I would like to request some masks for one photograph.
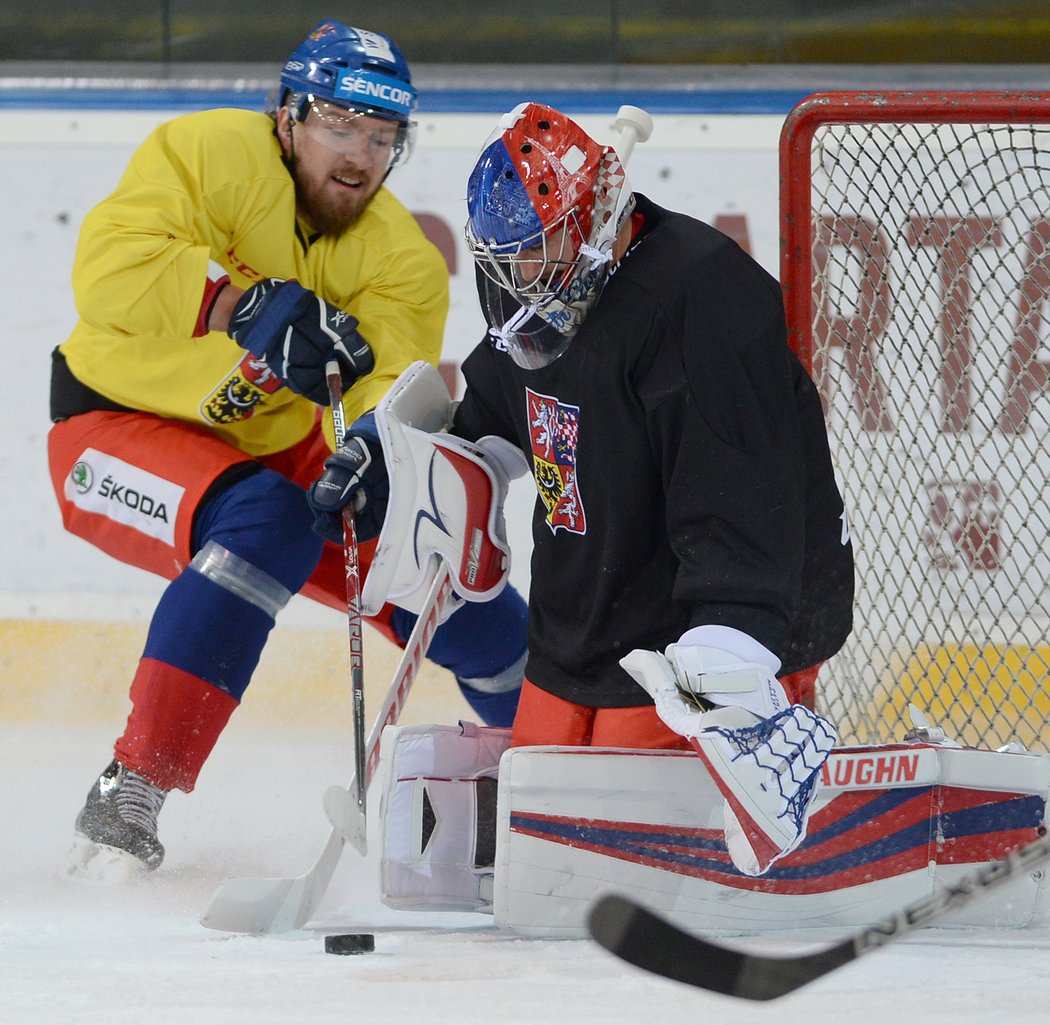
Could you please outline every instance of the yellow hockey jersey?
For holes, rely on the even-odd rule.
[[[60,348],[76,378],[108,399],[128,407],[207,426],[247,454],[262,455],[285,449],[302,439],[313,426],[317,406],[283,386],[222,331],[193,337],[211,261],[221,266],[241,289],[267,277],[292,278],[356,318],[375,355],[375,371],[356,383],[344,398],[347,422],[376,405],[405,366],[420,359],[437,364],[448,307],[448,273],[444,260],[403,205],[383,186],[345,236],[306,242],[305,227],[297,227],[294,184],[267,114],[225,108],[184,115],[160,125],[137,150],[114,192],[84,218],[72,273],[79,322]]]

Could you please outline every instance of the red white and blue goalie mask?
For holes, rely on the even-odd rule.
[[[612,147],[598,145],[575,122],[552,108],[536,103],[525,103],[503,117],[496,135],[487,143],[468,181],[466,242],[483,276],[483,299],[492,335],[522,368],[533,369],[548,365],[564,352],[604,286],[615,239],[635,203],[621,162]]]

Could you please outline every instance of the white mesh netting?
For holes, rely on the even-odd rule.
[[[913,702],[964,744],[998,746],[1017,739],[1034,750],[1050,747],[1050,639],[1050,544],[1050,443],[1050,348],[1050,126],[1043,124],[832,124],[816,129],[810,154],[812,210],[813,374],[824,398],[838,477],[844,491],[858,563],[854,636],[821,674],[819,709],[838,725],[843,743],[900,740],[907,728],[905,708]]]

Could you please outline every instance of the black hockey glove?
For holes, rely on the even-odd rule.
[[[293,391],[320,405],[329,405],[329,395],[325,374],[325,363],[333,357],[339,362],[344,392],[358,379],[372,371],[375,361],[369,345],[357,331],[358,321],[292,280],[269,278],[249,288],[238,301],[231,316],[228,333],[238,344],[260,359]]]
[[[374,414],[368,413],[350,425],[344,445],[326,459],[322,476],[312,484],[307,493],[307,499],[314,515],[314,530],[328,540],[341,544],[343,540],[342,510],[350,503],[354,511],[358,540],[367,541],[379,535],[385,517],[389,496],[389,483],[382,450],[375,424]]]

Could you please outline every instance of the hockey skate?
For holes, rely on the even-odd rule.
[[[96,780],[75,823],[75,839],[67,870],[70,876],[98,881],[119,881],[154,870],[162,863],[165,851],[157,836],[157,819],[167,794],[142,777],[114,760]]]

